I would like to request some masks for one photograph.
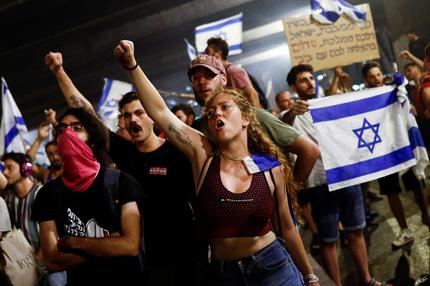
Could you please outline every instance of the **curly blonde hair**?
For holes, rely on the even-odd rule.
[[[292,170],[287,158],[279,148],[269,137],[262,129],[252,106],[241,90],[224,88],[225,89],[217,89],[211,97],[206,101],[206,106],[209,106],[216,96],[222,94],[229,95],[239,108],[242,114],[242,116],[248,118],[249,122],[247,135],[248,141],[248,147],[252,155],[253,153],[261,153],[275,158],[282,164],[282,168],[285,175],[287,193],[296,214],[300,216],[300,209],[297,200],[297,195],[298,191],[301,187],[299,183],[294,178]]]

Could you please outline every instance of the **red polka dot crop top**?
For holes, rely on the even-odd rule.
[[[273,201],[271,192],[263,171],[252,176],[252,181],[248,190],[241,194],[232,193],[223,186],[220,175],[220,156],[215,156],[211,162],[198,195],[199,199],[199,204],[203,225],[207,230],[209,237],[245,237],[260,236],[269,232],[271,228],[271,219],[273,212]]]

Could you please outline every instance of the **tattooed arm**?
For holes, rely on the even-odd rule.
[[[152,84],[138,65],[134,55],[134,46],[132,41],[122,40],[116,47],[114,53],[124,68],[128,70],[130,79],[136,88],[137,94],[144,108],[149,115],[168,137],[175,146],[188,156],[193,163],[193,166],[199,168],[204,162],[209,154],[212,150],[208,141],[204,135],[198,131],[190,127],[177,118],[169,109],[161,96],[157,90]],[[193,168],[195,172],[197,170]]]
[[[45,63],[55,75],[59,84],[59,86],[66,100],[69,107],[83,107],[87,111],[91,113],[95,114],[94,108],[91,104],[79,91],[75,86],[65,71],[63,67],[63,63],[62,54],[58,52],[49,52],[45,57]]]

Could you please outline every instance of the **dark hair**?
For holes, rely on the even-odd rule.
[[[382,71],[382,69],[379,63],[374,61],[368,61],[370,62],[366,62],[362,68],[362,75],[364,79],[366,78],[368,73],[370,69],[377,67],[378,68]]]
[[[97,117],[91,113],[87,112],[82,108],[68,108],[63,114],[60,118],[59,123],[66,115],[72,115],[76,117],[83,125],[89,136],[87,144],[93,152],[98,162],[105,164],[105,159],[107,147],[107,129]]]
[[[45,145],[45,152],[49,146],[54,145],[58,145],[57,141],[55,139],[50,141]]]
[[[118,105],[118,107],[121,114],[123,109],[125,105],[136,100],[140,100],[139,99],[136,93],[137,92],[132,91],[123,95],[121,99],[119,100]]]
[[[3,162],[7,160],[12,160],[17,163],[20,167],[25,163],[28,162],[32,163],[32,161],[30,157],[25,154],[21,153],[9,152],[11,153],[7,153],[2,156],[2,160]]]
[[[223,39],[218,37],[218,38],[213,37],[207,40],[207,45],[209,46],[217,52],[220,52],[221,54],[222,59],[226,60],[228,56],[229,52],[229,50],[228,43],[224,40]]]
[[[413,62],[411,62],[404,65],[404,70],[405,70],[410,67],[415,67],[422,71],[422,67],[417,64]]]
[[[313,68],[311,65],[305,64],[298,64],[300,65],[293,66],[287,76],[287,79],[286,79],[289,86],[294,85],[296,81],[298,74],[302,73],[303,72],[307,72],[314,73]]]
[[[191,116],[191,115],[195,117],[195,112],[193,108],[190,105],[186,104],[177,104],[171,108],[171,112],[174,113],[178,111],[178,110],[182,110],[187,116]]]
[[[405,34],[417,34],[417,33],[414,29],[410,28],[409,28],[405,30]]]

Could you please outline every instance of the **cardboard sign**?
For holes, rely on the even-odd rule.
[[[283,20],[285,33],[289,47],[292,65],[303,64],[309,64],[313,66],[315,71],[342,66],[364,61],[380,58],[373,21],[369,5],[365,4],[357,6],[366,11],[366,21],[359,23],[353,21],[343,15],[333,24],[321,24],[313,20],[310,15],[304,16],[287,18]]]

